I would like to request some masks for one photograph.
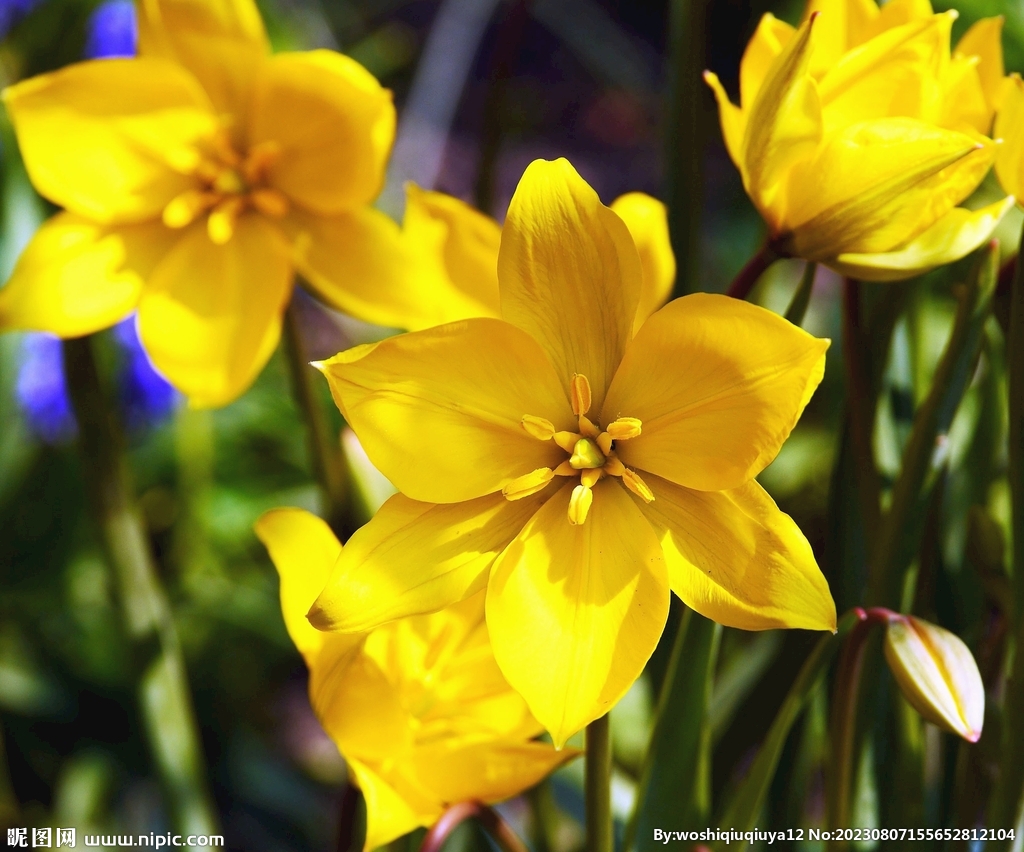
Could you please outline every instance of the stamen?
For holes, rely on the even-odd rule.
[[[592,401],[592,397],[591,388],[588,379],[582,374],[574,373],[571,379],[571,401],[573,414],[578,416],[585,415],[590,408]]]
[[[601,430],[584,415],[579,415],[578,420],[580,433],[586,437],[593,438],[597,438],[601,431]]]
[[[566,460],[559,464],[553,471],[556,476],[575,476],[580,472],[575,468],[573,468],[569,460]]]
[[[569,461],[571,466],[576,469],[590,469],[601,468],[607,460],[593,441],[587,438],[581,438],[575,444],[572,456]]]
[[[563,450],[568,453],[574,452],[575,445],[581,436],[577,432],[563,431],[558,431],[553,436],[554,442]]]
[[[593,500],[593,494],[591,488],[581,484],[575,487],[571,495],[568,510],[568,519],[570,524],[575,525],[584,524]]]
[[[626,469],[622,462],[615,455],[611,455],[602,469],[606,474],[613,476],[622,476]]]
[[[222,169],[217,175],[213,182],[212,188],[217,192],[227,195],[239,194],[245,191],[245,185],[237,172],[233,169]]]
[[[506,499],[512,501],[521,499],[536,493],[544,488],[553,478],[554,472],[548,468],[540,468],[517,478],[508,483],[503,487],[502,492]]]
[[[621,476],[623,482],[630,491],[648,503],[653,502],[655,498],[649,486],[633,471],[627,468],[624,471]]]
[[[641,434],[642,425],[639,419],[631,417],[620,417],[615,420],[606,427],[606,430],[613,440],[626,440],[637,437]]]
[[[190,189],[181,193],[170,201],[163,210],[162,217],[164,224],[168,227],[177,229],[185,227],[193,221],[204,211],[215,204],[218,196],[196,189]]]
[[[607,455],[611,452],[613,440],[612,436],[606,431],[601,433],[596,440],[598,446],[603,453]]]
[[[539,440],[546,441],[552,439],[555,434],[554,425],[548,420],[544,418],[531,415],[524,415],[521,421],[521,424],[524,430],[533,437]]]
[[[255,208],[266,215],[275,218],[281,218],[287,214],[290,206],[287,197],[274,189],[260,188],[252,191],[249,195],[249,199]]]
[[[594,469],[588,469],[580,471],[580,480],[582,485],[589,487],[593,487],[604,475],[602,469],[596,468]]]
[[[210,215],[207,221],[208,234],[212,242],[218,245],[223,245],[230,241],[233,234],[238,217],[245,205],[245,199],[239,196],[233,196],[219,203]]]
[[[251,148],[242,167],[243,176],[251,184],[261,183],[265,176],[266,172],[281,155],[281,145],[272,139],[257,144]]]

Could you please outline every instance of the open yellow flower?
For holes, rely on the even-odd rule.
[[[354,348],[322,363],[335,399],[373,462],[400,490],[351,538],[309,617],[318,629],[359,632],[414,613],[435,611],[487,588],[487,621],[499,666],[558,744],[609,709],[638,677],[663,631],[671,588],[692,608],[724,624],[750,629],[785,627],[834,630],[835,605],[805,537],[753,479],[776,455],[821,378],[827,345],[769,311],[723,296],[699,294],[675,300],[649,317],[633,335],[644,273],[629,230],[565,161],[531,163],[511,201],[501,240],[498,275],[502,319],[471,319]]]
[[[407,201],[403,225],[403,237],[410,252],[420,263],[420,284],[410,296],[409,316],[422,315],[416,327],[423,328],[472,317],[501,317],[497,271],[501,228],[497,222],[458,199],[440,192],[423,190],[411,184],[407,188]],[[675,279],[676,265],[669,237],[666,208],[659,200],[640,192],[630,192],[612,201],[611,207],[626,224],[640,254],[643,276],[637,319],[639,324],[668,299]],[[411,304],[414,298],[420,310]]]
[[[1006,199],[973,212],[956,206],[978,186],[993,162],[995,145],[985,136],[1003,88],[999,19],[983,20],[968,32],[952,56],[948,45],[953,13],[934,15],[927,0],[894,0],[879,10],[872,0],[823,0],[812,4],[799,30],[766,14],[745,52],[740,71],[741,106],[733,105],[714,73],[705,75],[717,98],[723,135],[749,195],[768,225],[770,247],[778,254],[824,263],[844,274],[873,281],[906,278],[959,259],[985,242],[1013,199]]]
[[[995,135],[1003,140],[996,157],[995,170],[1003,189],[1020,199],[1024,197],[1024,82],[1016,72],[1008,78],[1003,100],[995,121]]]
[[[400,620],[365,635],[329,635],[315,630],[306,619],[306,612],[322,588],[342,548],[325,522],[300,509],[276,509],[261,516],[255,528],[279,571],[282,610],[288,632],[310,669],[310,700],[322,724],[341,752],[368,805],[365,850],[375,849],[420,826],[430,827],[450,804],[464,800],[501,801],[534,785],[560,764],[577,755],[573,749],[557,752],[549,745],[531,740],[542,730],[519,695],[503,679],[490,648],[484,617],[483,595],[478,595],[439,613]]]
[[[354,60],[328,50],[270,55],[263,24],[252,0],[144,0],[140,5],[140,57],[84,62],[13,85],[4,94],[30,177],[40,193],[65,210],[44,224],[21,258],[11,280],[0,292],[0,328],[38,329],[73,338],[107,327],[137,309],[141,339],[157,367],[197,405],[222,405],[246,390],[274,350],[297,268],[326,303],[376,323],[403,325],[394,296],[408,287],[396,223],[368,206],[380,190],[396,120],[390,93]]]

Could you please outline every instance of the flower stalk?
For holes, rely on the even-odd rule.
[[[585,769],[586,852],[614,852],[613,827],[611,808],[611,778],[612,760],[609,716],[606,714],[587,725],[585,737],[586,752]]]
[[[420,852],[441,852],[447,840],[460,825],[470,819],[475,820],[489,835],[503,852],[527,852],[527,848],[511,828],[495,810],[482,803],[475,801],[464,801],[452,805],[438,820],[426,834],[420,847]]]
[[[725,294],[737,299],[746,300],[765,271],[780,257],[772,247],[770,243],[766,241],[754,256],[753,255],[735,277]]]
[[[184,662],[167,595],[160,584],[144,525],[132,493],[122,437],[102,390],[91,338],[76,338],[64,342],[64,364],[69,390],[80,433],[79,444],[89,498],[99,524],[102,543],[113,572],[137,681],[137,695],[151,754],[168,803],[172,823],[180,834],[211,834],[217,832],[216,812],[208,791],[201,742],[190,695]]]

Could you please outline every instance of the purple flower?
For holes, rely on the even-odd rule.
[[[137,26],[135,6],[132,0],[108,0],[95,9],[88,21],[86,42],[84,52],[86,58],[93,59],[136,56]]]
[[[121,349],[122,361],[119,373],[119,396],[128,429],[136,430],[155,425],[171,414],[181,398],[180,394],[157,372],[142,346],[137,331],[136,319],[132,315],[113,328],[114,337]]]
[[[0,38],[5,37],[10,29],[36,5],[40,0],[0,0]]]
[[[62,344],[59,338],[45,333],[29,333],[24,336],[21,347],[21,363],[17,378],[15,392],[18,403],[32,432],[47,443],[57,443],[70,439],[76,433],[76,425],[69,398],[63,367]]]

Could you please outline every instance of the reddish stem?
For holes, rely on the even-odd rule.
[[[726,294],[732,297],[743,300],[747,299],[754,286],[761,276],[772,263],[781,256],[772,248],[770,242],[765,242],[759,250],[738,273],[727,290]]]
[[[512,829],[491,807],[477,801],[466,801],[457,803],[448,808],[426,834],[420,847],[420,852],[440,852],[449,837],[459,825],[469,819],[475,819],[488,833],[504,852],[527,852],[526,847]]]

